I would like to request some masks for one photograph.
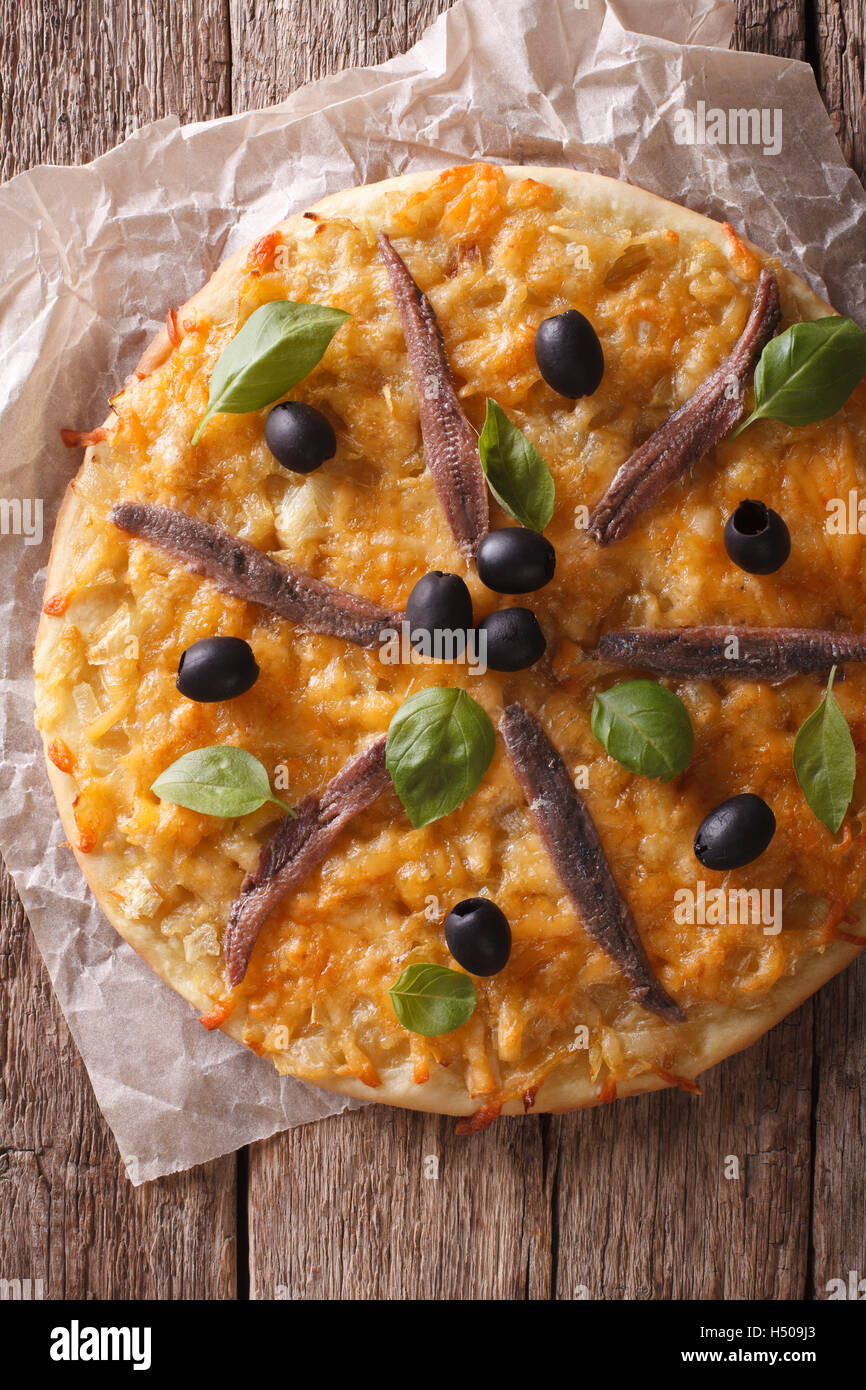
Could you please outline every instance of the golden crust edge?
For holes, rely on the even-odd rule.
[[[837,941],[793,976],[776,983],[765,1007],[706,1021],[708,1034],[715,1040],[681,1076],[690,1081],[734,1053],[748,1047],[854,960],[863,947]],[[507,166],[502,169],[509,183],[531,178],[548,184],[569,198],[580,191],[583,209],[594,202],[610,217],[621,206],[675,230],[706,237],[727,252],[730,245],[723,224],[635,185],[584,171],[540,166]],[[48,739],[43,735],[46,767],[64,830],[90,890],[113,927],[169,987],[197,1009],[207,1012],[215,1001],[167,968],[168,952],[162,952],[152,929],[110,903],[107,868],[116,858],[110,851],[82,853],[77,849],[72,776],[60,772],[48,758]],[[415,1083],[410,1060],[382,1071],[382,1086],[373,1089],[354,1077],[325,1077],[308,1084],[349,1097],[433,1113],[469,1115],[485,1107],[485,1096],[471,1096],[455,1074],[435,1066],[427,1083]],[[436,182],[443,170],[415,172],[326,196],[307,210],[379,228],[387,218],[389,196],[410,194]],[[562,1063],[539,1089],[530,1113],[565,1112],[601,1104],[599,1085],[584,1077],[572,1078]],[[46,575],[45,594],[61,587],[65,558],[77,515],[75,483],[103,446],[89,445],[79,470],[68,485],[58,513]],[[177,316],[218,306],[222,290],[228,286],[249,252],[250,242],[221,264],[206,283],[177,312]],[[831,308],[801,278],[782,267],[783,289],[792,295],[805,317],[818,317]],[[135,372],[147,375],[165,362],[172,348],[166,328],[162,328],[144,351]],[[618,1084],[617,1099],[665,1088],[670,1084],[652,1072]],[[41,614],[33,657],[43,655],[53,639],[50,615]],[[243,1045],[243,1010],[228,1018],[220,1029]],[[766,264],[775,258],[740,235],[738,239]],[[303,213],[293,214],[276,225],[277,231],[303,223]],[[502,1114],[524,1113],[523,1101],[512,1100],[503,1105]]]
[[[723,1020],[708,1020],[708,1030],[715,1035],[718,1044],[677,1076],[691,1082],[735,1053],[747,1049],[861,954],[863,947],[838,941],[796,975],[776,983],[772,1007],[758,1009]],[[456,1088],[446,1084],[453,1079],[437,1070],[426,1083],[417,1084],[413,1080],[409,1062],[382,1079],[390,1085],[388,1095],[372,1090],[353,1078],[336,1083],[315,1083],[325,1089],[338,1091],[355,1097],[419,1110],[458,1115],[473,1114],[485,1106],[485,1096],[470,1097],[462,1086],[459,1106],[454,1103]],[[565,1113],[602,1104],[601,1087],[584,1077],[572,1078],[562,1066],[541,1085],[529,1113]],[[672,1084],[655,1073],[647,1073],[617,1084],[616,1100],[669,1088]],[[502,1115],[524,1114],[524,1104],[518,1098],[503,1105]],[[438,1102],[434,1106],[420,1103],[432,1097]]]

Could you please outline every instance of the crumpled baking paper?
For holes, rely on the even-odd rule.
[[[6,752],[0,788],[0,847],[20,893],[60,1002],[134,1184],[191,1166],[288,1127],[344,1109],[344,1100],[283,1077],[220,1033],[205,1033],[190,1008],[161,982],[116,935],[93,902],[62,836],[33,727],[30,659],[53,524],[65,486],[81,460],[59,443],[59,427],[90,428],[105,418],[107,401],[172,308],[197,289],[225,256],[284,216],[335,190],[399,173],[471,160],[572,165],[628,180],[732,223],[804,276],[840,310],[864,319],[866,198],[840,153],[808,65],[729,51],[733,4],[699,0],[463,0],[436,22],[410,52],[375,69],[346,71],[308,86],[269,110],[183,127],[173,117],[152,124],[85,168],[36,167],[0,188],[0,488],[0,726]],[[757,144],[720,143],[712,111],[763,110],[767,137]],[[687,122],[692,111],[696,143],[681,143]]]

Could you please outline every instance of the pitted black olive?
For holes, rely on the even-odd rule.
[[[508,527],[487,532],[479,545],[476,558],[479,577],[486,586],[497,592],[505,594],[521,594],[538,590],[551,581],[555,570],[556,554],[553,546],[541,533],[522,527]]]
[[[537,365],[545,382],[562,395],[572,399],[593,394],[601,382],[605,366],[602,347],[594,328],[587,318],[575,309],[571,309],[543,320],[537,329],[534,342]]]
[[[478,634],[484,634],[483,643],[479,643],[479,657],[484,660],[490,669],[507,672],[522,670],[533,665],[543,655],[546,648],[546,640],[535,615],[529,608],[513,607],[494,611],[478,625]]]
[[[501,909],[489,899],[477,897],[461,901],[449,913],[445,921],[445,936],[449,951],[456,961],[471,974],[479,976],[491,976],[502,970],[509,958],[512,940],[509,923]]]
[[[787,561],[791,548],[791,539],[787,525],[779,514],[760,501],[748,499],[741,502],[728,519],[724,531],[724,544],[729,557],[739,567],[750,574],[763,575],[774,573]]]
[[[304,403],[289,401],[276,405],[268,414],[265,426],[265,438],[268,446],[277,461],[288,470],[300,474],[310,474],[336,453],[337,443],[335,432],[329,420],[316,408]]]
[[[710,869],[725,871],[741,867],[759,857],[769,846],[776,829],[775,815],[763,799],[755,794],[745,793],[726,800],[707,815],[699,827],[694,840],[694,852],[700,863]]]
[[[471,596],[465,581],[457,575],[439,571],[432,571],[423,576],[412,589],[406,604],[405,613],[413,645],[419,645],[422,638],[430,638],[434,642],[430,654],[436,656],[436,635],[447,632],[460,635],[449,639],[449,652],[456,657],[461,656],[465,648],[466,637],[473,625],[473,613]]]
[[[206,703],[228,700],[247,692],[255,683],[260,672],[250,645],[242,639],[230,636],[214,636],[197,641],[184,651],[179,662],[176,684],[179,692],[190,700]]]

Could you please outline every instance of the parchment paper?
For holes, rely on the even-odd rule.
[[[196,290],[224,257],[282,217],[333,190],[403,172],[475,159],[572,165],[628,179],[718,218],[726,218],[803,275],[841,311],[865,319],[866,198],[838,148],[808,65],[728,51],[734,5],[701,0],[465,0],[439,19],[410,52],[375,69],[347,71],[309,86],[269,110],[181,128],[174,118],[152,124],[88,167],[39,167],[0,188],[0,420],[2,500],[42,499],[45,536],[0,535],[0,730],[6,751],[0,788],[0,843],[98,1098],[134,1183],[196,1164],[287,1127],[340,1111],[346,1102],[285,1078],[219,1033],[206,1034],[191,1011],[118,939],[90,897],[58,824],[33,726],[30,661],[53,522],[64,489],[81,458],[60,445],[59,427],[92,428],[106,415],[106,402],[172,308]],[[754,145],[678,144],[677,111],[760,107],[782,115],[782,146],[776,155]]]

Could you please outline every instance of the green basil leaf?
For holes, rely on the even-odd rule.
[[[595,696],[591,717],[592,732],[608,753],[630,771],[667,782],[684,770],[692,759],[694,736],[688,711],[680,698],[666,687],[647,679],[620,683]]]
[[[828,316],[821,319],[794,324],[769,342],[763,350],[754,375],[755,406],[751,414],[729,437],[734,438],[756,419],[769,418],[794,426],[810,424],[830,417],[840,409],[866,372],[866,335],[853,320],[839,316]]]
[[[391,720],[386,743],[386,766],[398,795],[414,827],[418,828],[447,815],[475,792],[490,764],[495,748],[495,730],[486,712],[462,689],[434,687],[416,692],[406,700]]]
[[[476,1002],[475,984],[468,975],[436,964],[417,963],[408,966],[389,992],[398,1021],[409,1031],[427,1037],[433,1037],[454,1031],[468,1021],[474,1010]]]
[[[214,745],[192,751],[182,756],[161,773],[150,788],[161,799],[201,813],[227,818],[246,815],[270,800],[295,818],[297,813],[272,795],[267,771],[258,759],[244,749],[230,745]]]
[[[556,485],[544,460],[524,433],[511,422],[497,403],[488,398],[484,425],[479,440],[479,450],[482,466],[490,489],[496,499],[521,525],[540,532],[549,524],[553,514]]]
[[[210,380],[208,405],[192,438],[193,445],[198,441],[208,420],[216,413],[245,413],[262,408],[277,400],[311,372],[321,359],[335,333],[350,314],[329,306],[276,300],[259,307],[221,352]]]
[[[847,721],[832,692],[836,666],[831,671],[825,695],[817,709],[805,720],[795,739],[793,757],[795,775],[810,808],[817,818],[834,834],[839,830],[852,798],[856,768],[855,748]]]

